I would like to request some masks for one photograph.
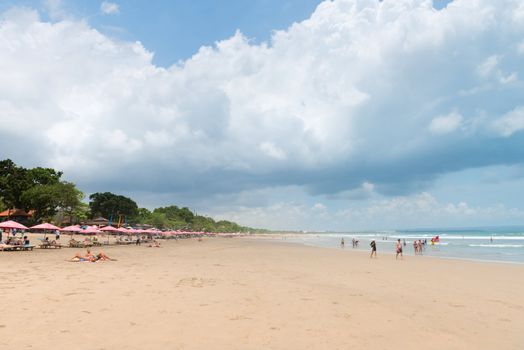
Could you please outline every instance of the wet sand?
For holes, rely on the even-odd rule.
[[[393,255],[381,255],[373,261],[366,254],[345,249],[326,249],[249,239],[208,238],[201,242],[193,240],[163,242],[163,248],[127,246],[102,247],[106,254],[119,260],[94,263],[73,263],[64,261],[80,249],[40,250],[29,252],[0,252],[0,349],[335,349],[524,349],[524,266],[412,257],[396,262]]]

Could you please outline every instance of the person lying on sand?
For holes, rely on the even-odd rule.
[[[95,262],[100,260],[103,261],[116,261],[116,259],[113,259],[109,257],[103,252],[102,251],[95,255],[94,256],[88,248],[86,255],[81,255],[80,253],[76,253],[69,261],[76,262]]]
[[[153,243],[154,244],[149,244],[148,247],[161,247],[159,242],[155,240]]]

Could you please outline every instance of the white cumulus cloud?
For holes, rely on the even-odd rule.
[[[103,1],[100,6],[100,11],[105,14],[118,14],[120,10],[118,4],[113,2]]]
[[[524,106],[518,106],[513,110],[507,113],[501,117],[493,121],[492,128],[498,133],[502,136],[508,137],[515,133],[524,129]]]
[[[461,124],[463,118],[459,113],[453,112],[447,115],[437,117],[431,120],[429,127],[430,131],[435,134],[447,134],[452,132],[456,130]]]

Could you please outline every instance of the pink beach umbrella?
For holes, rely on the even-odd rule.
[[[59,229],[63,232],[80,232],[82,229],[77,225],[72,225],[74,226],[69,226]]]
[[[37,229],[44,230],[44,237],[46,237],[47,233],[48,230],[53,231],[60,230],[60,228],[56,226],[49,223],[44,223],[30,227],[30,229]]]
[[[112,226],[108,225],[109,226],[106,226],[100,229],[100,231],[105,232],[119,232],[118,229]]]
[[[44,223],[30,227],[30,229],[35,229],[52,230],[60,230],[60,228],[56,226],[49,223]]]
[[[85,229],[80,231],[79,233],[84,234],[96,234],[100,232],[96,226],[89,226]]]
[[[131,232],[127,229],[123,227],[121,227],[116,230],[116,231],[124,234],[131,234]]]
[[[19,223],[12,220],[8,220],[10,221],[7,221],[0,223],[0,228],[5,229],[15,229],[25,230],[29,229],[25,226]]]

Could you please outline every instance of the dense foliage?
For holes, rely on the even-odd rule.
[[[29,222],[53,221],[58,224],[67,223],[78,223],[87,219],[101,216],[110,220],[114,223],[147,224],[162,229],[174,229],[194,231],[219,232],[248,232],[261,231],[239,225],[226,220],[216,221],[211,218],[194,214],[189,208],[174,205],[157,208],[152,211],[145,208],[139,208],[136,202],[130,198],[108,192],[98,192],[89,196],[89,205],[83,202],[84,194],[76,188],[75,184],[61,180],[62,172],[49,168],[36,168],[28,169],[18,166],[10,159],[0,161],[0,210],[15,208],[35,211]]]
[[[174,205],[170,206],[157,208],[152,211],[144,208],[140,208],[137,220],[141,223],[149,224],[159,228],[184,230],[214,232],[252,232],[257,230],[250,228],[241,226],[233,222],[227,221],[226,220],[216,221],[211,218],[194,214],[186,207],[180,208]]]
[[[19,208],[27,211],[35,210],[31,220],[37,222],[44,220],[50,220],[56,215],[61,213],[64,218],[67,215],[71,221],[73,216],[82,206],[82,200],[84,196],[82,192],[78,190],[74,184],[60,180],[62,173],[50,168],[36,168],[28,169],[18,166],[12,160],[9,159],[0,161],[0,196],[3,208]]]
[[[138,214],[138,206],[135,201],[127,197],[121,195],[117,195],[109,192],[99,193],[97,192],[89,196],[90,201],[89,206],[92,217],[100,216],[111,219],[113,221],[118,221],[122,216],[126,218],[135,218]]]

